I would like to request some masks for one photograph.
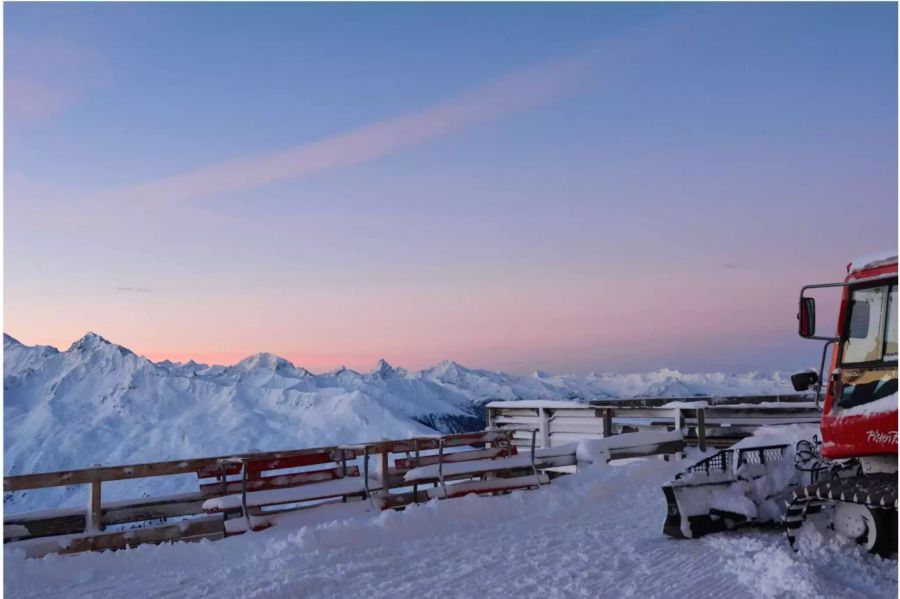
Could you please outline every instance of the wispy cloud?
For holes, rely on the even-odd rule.
[[[281,180],[294,179],[369,161],[401,149],[454,133],[467,127],[518,112],[549,104],[573,93],[589,78],[591,68],[590,61],[575,59],[549,63],[510,74],[469,91],[451,100],[417,111],[378,122],[344,133],[287,149],[207,166],[150,182],[109,191],[103,194],[105,200],[141,204],[176,203],[190,199],[245,190]]]
[[[143,287],[120,286],[116,286],[116,291],[120,292],[137,293],[152,293],[152,289]]]
[[[31,122],[40,121],[63,111],[83,100],[90,92],[105,79],[107,67],[96,53],[67,39],[56,36],[45,36],[34,38],[12,38],[8,40],[6,50],[6,67],[4,101],[8,118],[14,122]]]

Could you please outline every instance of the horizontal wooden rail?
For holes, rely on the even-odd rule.
[[[401,454],[405,460],[419,456],[428,462],[427,452],[472,446],[485,455],[499,453],[494,444],[501,443],[508,448],[512,431],[482,431],[477,432],[394,440],[384,440],[361,444],[269,452],[257,452],[116,466],[107,466],[4,477],[4,493],[85,484],[91,490],[84,509],[65,509],[4,515],[4,542],[14,542],[32,556],[88,550],[114,549],[146,543],[224,537],[231,509],[212,515],[206,507],[208,500],[243,492],[258,493],[294,485],[325,484],[348,477],[362,478],[373,483],[365,488],[365,495],[371,490],[389,499],[392,487],[404,491],[403,473],[390,466],[389,454]],[[102,502],[102,485],[106,482],[191,474],[197,478],[197,492],[110,502]],[[303,501],[288,510],[305,508],[316,501]],[[370,472],[370,458],[374,458],[376,467]],[[316,470],[304,471],[305,467],[321,466]],[[354,499],[348,495],[343,500]]]
[[[707,445],[727,446],[742,438],[750,435],[756,427],[776,424],[819,423],[821,414],[810,395],[773,396],[745,397],[620,400],[584,403],[555,401],[493,402],[487,404],[486,417],[488,426],[503,430],[523,431],[514,433],[516,445],[525,445],[530,442],[529,430],[538,428],[540,447],[554,447],[581,439],[600,438],[616,434],[646,430],[681,430],[687,443],[705,449]]]
[[[391,453],[414,451],[416,442],[419,450],[437,449],[439,436],[396,440],[385,440],[354,445],[271,452],[252,452],[209,457],[115,466],[104,466],[80,469],[9,476],[5,476],[3,486],[5,492],[91,483],[97,481],[101,482],[195,473],[205,468],[212,477],[220,467],[220,461],[231,458],[245,458],[255,460],[271,460],[273,469],[278,466],[275,462],[305,455],[331,452],[339,455],[342,451],[349,460],[361,456],[367,447],[370,454]],[[444,435],[444,447],[466,446],[474,439],[484,437],[483,432]],[[239,467],[229,465],[228,474],[234,474],[240,471]],[[497,439],[504,433],[498,433],[493,437],[488,436],[486,440]]]
[[[96,481],[100,482],[185,474],[192,474],[203,468],[218,469],[220,460],[235,457],[276,460],[326,451],[340,452],[342,448],[334,447],[273,452],[244,453],[232,455],[117,466],[104,466],[82,469],[9,476],[4,477],[4,492],[8,492],[80,484],[88,484]],[[350,448],[346,448],[349,458],[358,455]]]

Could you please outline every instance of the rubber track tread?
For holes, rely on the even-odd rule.
[[[864,505],[873,509],[898,509],[898,489],[895,474],[830,479],[832,480],[816,482],[794,492],[792,499],[787,502],[787,510],[783,518],[786,529],[786,534],[791,547],[796,551],[796,537],[805,520],[807,513],[817,511],[826,503],[850,503]]]

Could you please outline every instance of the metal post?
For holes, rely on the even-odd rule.
[[[443,492],[444,498],[448,498],[448,494],[443,474],[443,437],[439,438],[438,471],[438,475],[440,484]]]
[[[340,448],[341,458],[341,478],[346,478],[348,473],[346,452],[344,448]],[[341,503],[346,503],[347,499],[346,495],[341,497]]]
[[[816,385],[815,407],[820,409],[820,400],[822,388],[827,383],[824,379],[824,374],[825,362],[828,350],[831,345],[835,343],[835,339],[831,339],[824,344],[821,358],[819,374],[819,379]]]
[[[369,446],[367,445],[364,449],[364,488],[367,500],[368,498],[373,509],[375,508],[374,503],[369,488]]]
[[[414,438],[413,443],[415,458],[415,467],[418,467],[420,454],[419,447],[419,440]],[[415,482],[413,485],[413,498],[414,504],[418,502],[417,488],[418,486]]]
[[[382,450],[379,461],[380,478],[382,483],[382,490],[383,494],[388,494],[390,489],[389,456],[389,452],[387,446],[383,444]]]
[[[531,465],[533,473],[536,479],[537,486],[540,487],[541,483],[539,475],[536,466],[535,456],[536,444],[536,436],[539,429],[532,429],[532,435],[530,453]]]
[[[247,531],[253,531],[251,517],[248,510],[247,501],[247,494],[246,485],[248,476],[248,463],[245,459],[241,459],[242,468],[241,475],[241,500],[242,510],[244,514],[247,525]]]
[[[550,447],[549,421],[547,413],[543,407],[539,407],[538,410],[541,438],[541,447]]]
[[[220,464],[220,473],[222,485],[222,494],[223,496],[227,495],[227,466],[224,462]]]

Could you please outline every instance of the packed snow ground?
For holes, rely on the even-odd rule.
[[[482,428],[484,403],[493,400],[589,400],[598,398],[669,397],[792,393],[789,377],[778,374],[685,374],[668,369],[642,374],[553,375],[540,372],[523,376],[466,368],[449,360],[414,374],[381,361],[369,374],[343,369],[317,375],[272,354],[257,354],[230,366],[210,366],[194,363],[152,362],[91,332],[63,352],[48,346],[27,346],[10,337],[4,336],[4,474],[10,475],[88,467],[93,464],[114,465],[263,450],[294,449]],[[85,505],[84,486],[5,495],[4,508],[10,512]],[[197,480],[184,477],[161,480],[142,479],[103,486],[107,500],[193,491]]]
[[[691,540],[673,540],[660,533],[667,505],[659,488],[687,463],[647,459],[620,466],[596,466],[537,490],[496,497],[468,497],[410,507],[404,512],[347,512],[307,524],[283,522],[268,530],[214,542],[141,547],[121,552],[27,559],[7,550],[5,558],[5,594],[19,598],[74,597],[250,597],[255,598],[438,597],[686,597],[735,599],[769,597],[876,598],[897,596],[897,562],[868,555],[846,540],[823,535],[809,525],[801,538],[801,553],[793,554],[781,532],[750,529]]]

